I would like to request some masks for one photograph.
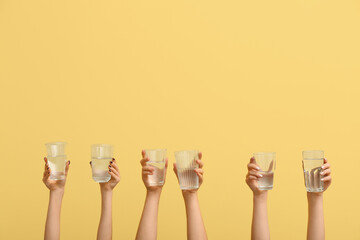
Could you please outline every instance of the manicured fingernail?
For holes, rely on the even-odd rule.
[[[325,166],[321,166],[321,167],[323,170]]]
[[[111,170],[108,171],[111,172]]]
[[[324,175],[324,172],[320,172],[320,175]]]
[[[49,167],[46,168],[49,169]]]
[[[109,165],[109,168],[111,168],[111,165]]]
[[[111,164],[114,162],[110,161],[110,165]]]
[[[112,160],[115,160],[115,158],[112,158]]]
[[[255,168],[258,170],[260,170],[260,168],[258,167]]]
[[[68,161],[69,163],[70,166],[70,160]]]
[[[258,175],[261,177],[263,177],[263,175],[261,174]]]
[[[89,163],[91,166],[91,161]]]
[[[324,181],[323,177],[322,179],[321,177],[321,181]]]

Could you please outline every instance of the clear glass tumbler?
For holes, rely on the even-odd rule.
[[[149,160],[147,164],[155,169],[153,174],[148,176],[150,186],[161,186],[164,184],[165,168],[166,149],[149,149],[144,151],[147,158],[149,158]]]
[[[47,150],[48,156],[47,154],[48,164],[51,170],[50,177],[51,180],[63,180],[65,179],[65,175],[66,159],[67,157],[65,153],[65,148],[67,143],[63,142],[51,142],[45,144]]]
[[[314,150],[310,151],[303,151],[302,153],[303,157],[303,161],[304,179],[307,192],[322,192],[323,190],[323,183],[321,180],[321,175],[320,175],[322,168],[321,168],[324,163],[324,151],[320,150]]]
[[[108,144],[95,144],[91,145],[91,150],[92,172],[92,177],[95,182],[107,182],[111,179],[111,175],[108,172],[108,167],[113,157],[113,146]]]
[[[276,153],[274,152],[257,152],[253,154],[253,155],[255,159],[256,163],[260,168],[259,173],[263,175],[263,177],[259,179],[258,184],[259,189],[262,190],[270,190],[274,187],[273,186],[274,173],[276,165],[276,159],[275,161]]]
[[[199,180],[198,176],[194,170],[198,168],[198,164],[197,164],[196,160],[198,160],[198,155],[199,151],[195,150],[188,150],[186,151],[179,151],[175,152],[176,164],[178,175],[180,187],[180,189],[184,190],[195,189],[199,188]]]

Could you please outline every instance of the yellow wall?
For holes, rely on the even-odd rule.
[[[170,162],[174,162],[173,151],[181,149],[196,148],[202,151],[205,165],[205,181],[200,191],[201,208],[210,239],[250,239],[252,195],[245,183],[246,163],[254,151],[276,151],[278,161],[274,187],[269,196],[269,217],[272,239],[305,239],[307,215],[306,194],[302,178],[301,151],[305,149],[323,149],[332,166],[334,183],[325,194],[326,239],[360,239],[360,193],[358,185],[360,120],[359,106],[360,70],[360,2],[353,0],[333,0],[211,1],[207,0],[163,1],[80,1],[1,0],[0,5],[0,157],[0,239],[42,239],[49,193],[41,181],[45,151],[44,142],[59,140],[68,141],[68,154],[71,164],[62,210],[61,239],[95,239],[99,219],[100,203],[99,187],[92,181],[89,165],[91,143],[113,143],[123,178],[114,193],[114,239],[132,239],[135,235],[146,192],[140,177],[140,152],[142,148],[167,148]],[[183,240],[186,235],[184,206],[175,176],[170,170],[161,199],[159,218],[159,240]]]

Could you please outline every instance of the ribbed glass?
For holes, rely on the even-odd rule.
[[[194,170],[198,168],[198,164],[197,164],[196,160],[198,160],[198,155],[199,151],[195,150],[189,150],[185,151],[181,151],[175,152],[176,164],[179,181],[180,187],[183,190],[195,189],[199,188],[199,179],[195,171]]]

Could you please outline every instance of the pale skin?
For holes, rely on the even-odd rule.
[[[268,196],[267,190],[260,190],[258,186],[258,180],[263,177],[259,172],[260,168],[256,163],[253,156],[247,166],[248,170],[245,181],[253,192],[253,212],[251,232],[251,240],[270,240],[270,234],[268,222],[267,207],[267,194]]]
[[[149,180],[149,176],[154,174],[155,169],[146,163],[150,160],[145,156],[145,152],[143,149],[142,154],[142,158],[140,162],[142,169],[142,179],[147,191],[146,197],[142,214],[140,222],[138,228],[136,236],[136,240],[157,240],[157,225],[158,213],[160,197],[162,190],[163,185],[159,186],[150,186]],[[164,172],[165,170],[164,183],[165,183],[168,164],[168,160],[165,158],[165,167]]]
[[[325,227],[324,223],[323,204],[323,192],[307,192],[308,206],[308,217],[307,240],[325,240]],[[324,192],[330,186],[332,181],[330,165],[327,160],[328,159],[324,159],[324,163],[322,167],[321,175],[322,177],[321,181],[323,182]]]
[[[120,180],[120,175],[118,166],[116,160],[113,158],[109,163],[108,169],[108,173],[111,175],[111,179],[105,183],[99,183],[100,187],[101,197],[102,201],[101,206],[101,213],[97,236],[97,240],[112,240],[112,200],[113,190]],[[90,164],[91,166],[91,161]]]
[[[182,194],[184,199],[187,219],[187,240],[207,240],[207,235],[202,217],[197,193],[198,189],[194,189],[190,190],[182,190]],[[199,188],[203,182],[203,174],[204,174],[202,158],[202,153],[199,153],[198,156],[199,159],[197,160],[198,168],[193,171],[198,175],[199,179]],[[174,172],[178,179],[178,173],[176,163],[174,163],[173,168]]]
[[[44,160],[45,162],[45,166],[42,180],[46,187],[49,189],[50,193],[48,209],[45,227],[44,240],[60,240],[60,221],[61,207],[67,175],[69,169],[70,161],[66,161],[65,176],[65,180],[51,180],[50,177],[51,170],[48,164],[47,158],[45,156]]]

